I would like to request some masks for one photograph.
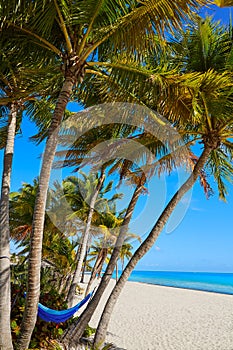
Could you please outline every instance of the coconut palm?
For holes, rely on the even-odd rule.
[[[185,76],[187,87],[190,81],[194,87],[194,81],[197,83],[196,90],[189,98],[191,97],[191,102],[188,101],[188,96],[190,89],[187,92],[187,100],[186,109],[185,113],[178,114],[179,118],[177,119],[177,113],[176,115],[174,111],[181,110],[176,108],[176,104],[174,102],[167,105],[162,104],[163,111],[167,113],[168,116],[175,115],[176,117],[173,117],[173,122],[177,124],[177,121],[181,119],[182,114],[187,116],[188,106],[194,107],[191,116],[195,115],[196,117],[202,113],[202,116],[208,114],[207,110],[205,110],[202,105],[202,109],[198,110],[198,106],[196,101],[197,95],[201,99],[199,100],[200,104],[205,104],[205,99],[203,100],[203,93],[199,95],[197,93],[197,89],[205,90],[209,90],[210,95],[213,94],[218,102],[214,103],[214,98],[211,102],[212,95],[208,102],[209,106],[213,101],[216,114],[217,111],[216,107],[219,106],[219,102],[222,102],[221,109],[218,109],[220,115],[225,114],[227,121],[231,122],[229,104],[231,104],[231,98],[228,94],[231,88],[232,84],[231,77],[228,77],[226,73],[222,74],[218,74],[212,71],[213,72],[209,71],[201,76],[200,74],[196,75]],[[221,45],[217,45],[222,49],[221,51],[221,58],[216,65],[219,71],[223,71],[225,63],[227,63],[229,67],[229,59],[231,52],[229,49],[229,40],[224,34],[224,50]],[[215,175],[218,180],[219,186],[219,192],[221,197],[225,197],[225,187],[219,172],[215,174]],[[225,163],[226,171],[224,169],[223,176],[225,172],[226,177],[230,178],[232,170],[230,168],[229,163],[225,155]],[[109,308],[113,307],[112,298],[106,308],[106,314],[103,318],[112,314]],[[193,135],[191,131],[192,138],[195,137],[198,139],[201,135],[194,128]],[[227,139],[223,142],[228,144],[228,149],[229,155],[232,154],[231,150],[231,146]],[[220,83],[225,90],[222,94],[222,96],[215,94],[221,92]],[[157,233],[158,232],[161,221],[159,220],[156,226]],[[178,194],[176,194],[173,199],[170,205],[174,205],[174,203]],[[97,331],[96,343],[97,343],[104,338],[100,339]],[[218,165],[222,164],[223,159],[221,158],[217,160]],[[145,247],[142,244],[142,251],[140,248],[138,256],[143,253],[142,252]],[[179,127],[180,131],[184,134],[184,128],[180,125]],[[216,172],[218,167],[212,165],[212,169]],[[165,219],[167,214],[167,209],[172,209],[168,206],[165,210]],[[232,131],[230,126],[228,136],[231,137],[231,133]],[[215,37],[215,39],[220,39],[219,32]],[[202,64],[203,58],[196,61]],[[99,328],[100,330],[99,334],[101,334],[101,328],[104,324],[102,323]],[[216,151],[212,150],[210,159]],[[192,52],[189,57],[193,58],[194,56]],[[204,70],[200,68],[197,72],[201,72]],[[200,176],[204,171],[198,171]],[[122,288],[122,278],[119,284]],[[164,216],[162,213],[161,218],[163,222]],[[191,178],[187,184],[191,185]],[[210,47],[212,50],[212,44],[206,47]],[[115,298],[117,294],[113,294],[113,298]],[[191,128],[190,124],[188,124],[188,129]],[[184,66],[181,64],[183,72]],[[223,61],[222,62],[222,67],[219,61]],[[209,190],[208,185],[205,189]],[[205,133],[209,130],[207,129],[204,131]],[[186,129],[186,134],[188,134],[188,130]],[[216,58],[213,54],[215,61],[216,62]],[[203,132],[202,136],[206,137]],[[200,161],[204,158],[201,156]],[[211,92],[211,88],[215,92]],[[213,145],[217,145],[213,141]],[[225,55],[223,57],[223,50]],[[225,126],[227,129],[227,122]],[[182,187],[182,191],[185,189]],[[217,40],[215,40],[216,45]],[[185,55],[185,60],[187,57]],[[213,134],[215,132],[212,130]],[[185,48],[185,45],[182,47]],[[195,169],[197,170],[197,166]],[[197,177],[197,173],[195,176]]]
[[[191,189],[195,182],[198,178],[206,163],[207,167],[211,169],[218,183],[220,191],[220,196],[225,196],[226,192],[225,184],[223,184],[222,177],[227,177],[229,180],[233,173],[232,166],[227,158],[228,156],[232,157],[232,144],[226,140],[226,133],[228,138],[232,138],[232,118],[226,118],[222,125],[221,125],[217,133],[212,130],[209,135],[203,135],[203,147],[204,149],[190,177],[175,194],[172,199],[168,204],[154,226],[147,238],[134,254],[121,276],[106,305],[96,332],[95,343],[99,344],[105,339],[107,327],[114,305],[122,289],[130,274],[138,262],[154,244],[156,240],[177,204],[186,192]]]
[[[99,241],[97,243],[97,241],[91,246],[91,250],[89,253],[89,257],[88,262],[90,262],[94,260],[94,265],[91,271],[91,275],[85,292],[86,297],[89,293],[91,289],[92,285],[96,279],[96,278],[101,276],[101,274],[103,267],[104,263],[108,264],[109,260],[108,256],[109,252],[109,248],[105,245],[103,247],[103,242]]]
[[[5,149],[4,156],[1,193],[0,216],[0,229],[1,233],[0,250],[0,256],[3,256],[0,260],[0,293],[2,297],[0,301],[0,330],[0,346],[6,347],[10,347],[11,339],[9,327],[6,327],[6,322],[10,320],[10,272],[9,249],[9,215],[8,211],[9,201],[10,181],[12,170],[12,165],[14,150],[14,142],[16,133],[20,130],[20,125],[22,118],[22,114],[24,110],[31,106],[32,110],[36,99],[48,91],[48,85],[46,79],[37,79],[31,78],[30,81],[26,71],[26,67],[23,57],[20,61],[20,57],[16,60],[17,51],[15,47],[11,47],[5,42],[0,41],[0,55],[1,59],[0,72],[0,103],[1,125],[0,131],[1,137],[1,142],[0,147]]]
[[[176,126],[182,133],[185,132],[193,141],[202,143],[202,151],[200,157],[195,160],[196,163],[190,176],[174,195],[165,208],[146,239],[133,255],[112,292],[107,302],[99,324],[97,330],[95,338],[95,344],[99,344],[105,339],[107,327],[115,303],[124,285],[133,269],[137,263],[146,253],[151,248],[177,204],[183,196],[194,184],[205,168],[207,173],[209,173],[213,175],[218,187],[220,199],[225,199],[227,192],[225,181],[232,181],[233,167],[229,159],[232,159],[233,153],[233,146],[231,141],[233,134],[233,119],[231,114],[232,98],[232,85],[233,83],[231,69],[227,72],[221,73],[227,68],[233,68],[229,66],[229,57],[231,57],[231,52],[226,44],[229,40],[224,39],[225,46],[217,45],[221,38],[218,31],[207,18],[205,23],[200,23],[193,31],[185,36],[183,42],[180,38],[180,45],[183,44],[185,65],[181,65],[181,73],[186,73],[189,68],[195,66],[198,72],[203,72],[197,77],[198,81],[196,92],[193,94],[190,115],[185,120],[180,116],[176,116],[174,112],[169,111],[169,116],[173,115],[173,120]],[[215,70],[211,68],[211,60],[206,67],[206,72],[203,71],[203,63],[204,57],[200,60],[195,60],[195,54],[198,55],[198,48],[203,39],[205,40],[205,48],[210,51],[202,51],[199,55],[203,54],[205,58],[212,57]],[[213,46],[213,41],[220,51],[216,50],[215,54],[219,52],[220,57],[216,58],[215,55],[210,56]],[[208,31],[200,31],[200,25],[211,31],[211,36]],[[193,52],[186,49],[192,47]],[[185,45],[188,41],[189,45]]]
[[[96,292],[94,296],[86,309],[82,314],[79,319],[80,322],[78,327],[76,322],[66,331],[63,337],[62,342],[66,345],[70,345],[74,346],[79,340],[83,333],[83,332],[91,318],[93,313],[98,305],[99,301],[109,282],[113,273],[119,254],[120,250],[125,238],[126,234],[128,230],[128,226],[138,199],[140,195],[144,189],[145,177],[143,173],[140,178],[137,179],[137,184],[127,209],[116,241],[115,246],[111,255],[110,260]]]
[[[91,261],[95,258],[95,263],[93,267],[92,271],[86,290],[85,294],[87,295],[90,291],[92,285],[97,276],[100,276],[104,263],[108,263],[109,261],[108,255],[111,254],[112,249],[111,248],[114,244],[116,240],[117,232],[119,232],[119,228],[123,222],[123,218],[122,216],[123,212],[118,213],[117,215],[115,202],[110,204],[112,205],[107,212],[102,213],[99,219],[100,238],[99,241],[94,243],[91,248],[91,252],[88,255],[92,257],[88,260]]]
[[[226,26],[222,25],[218,22],[214,22],[212,18],[208,17],[204,19],[198,16],[197,16],[192,26],[182,29],[175,35],[170,43],[168,43],[170,50],[168,53],[172,63],[180,67],[183,73],[194,72],[206,72],[211,69],[219,72],[223,72],[226,70],[232,70],[232,30],[230,25]]]
[[[17,107],[12,104],[11,112],[9,116],[8,129],[7,142],[7,146],[5,149],[4,157],[5,161],[3,171],[2,184],[0,214],[0,228],[1,232],[0,249],[0,269],[1,273],[0,284],[1,288],[0,289],[1,296],[0,307],[1,312],[0,321],[1,334],[0,341],[0,348],[13,349],[11,345],[10,312],[10,261],[9,238],[9,215],[8,210],[9,196],[10,178],[12,163],[12,157],[14,145],[14,138],[15,134],[16,122]]]
[[[120,195],[116,195],[109,199],[105,199],[103,196],[111,190],[112,186],[112,181],[107,186],[103,187],[105,176],[103,167],[101,171],[99,178],[96,174],[89,174],[88,177],[85,173],[81,172],[79,173],[82,174],[83,180],[79,179],[71,178],[66,179],[66,182],[72,181],[75,186],[74,193],[70,192],[65,195],[67,199],[71,201],[76,208],[77,209],[73,208],[74,212],[71,216],[75,215],[79,216],[81,214],[85,224],[83,233],[81,237],[80,248],[77,255],[77,263],[75,271],[71,285],[69,291],[67,299],[69,305],[71,305],[75,296],[75,292],[78,281],[79,282],[81,270],[83,265],[85,254],[88,249],[88,244],[90,236],[92,223],[98,226],[97,222],[99,221],[98,218],[101,214],[97,212],[100,209],[105,211],[108,210],[108,205],[120,197]],[[79,205],[80,199],[83,204],[81,207]],[[85,216],[83,215],[85,211]]]
[[[17,246],[19,251],[18,255],[23,256],[28,260],[30,236],[32,231],[33,213],[37,190],[38,192],[38,179],[35,179],[33,185],[27,184],[25,183],[19,192],[14,192],[10,194],[10,207],[9,211],[10,215],[10,230],[11,238]],[[55,227],[48,216],[46,216],[44,233],[42,256],[42,260],[58,271],[60,271],[60,276],[59,280],[64,276],[71,273],[74,266],[75,250],[76,242],[71,243],[68,236],[66,236]],[[50,208],[57,203],[48,203]],[[61,211],[58,211],[56,206],[56,212],[61,216]],[[53,198],[54,197],[49,196],[52,202]]]
[[[118,160],[120,147],[113,143],[113,147],[101,152],[95,152],[93,157],[89,154],[88,161],[96,162],[101,156],[103,162],[105,158],[105,152],[108,152],[108,156],[112,159],[108,164],[110,169],[110,173],[119,168],[121,178],[126,177],[130,178],[132,183],[136,184],[136,188],[128,208],[107,268],[103,277],[94,296],[81,316],[77,325],[72,325],[68,331],[64,335],[63,340],[65,344],[70,346],[73,342],[78,341],[97,306],[100,299],[105,289],[109,282],[116,265],[122,245],[124,242],[130,220],[135,206],[140,195],[145,188],[144,187],[146,176],[153,173],[148,162],[148,174],[145,175],[141,169],[136,168],[132,160],[122,158]],[[75,142],[73,149],[69,150],[67,159],[65,164],[71,163],[72,165],[79,164],[80,160],[78,154],[81,148],[84,154],[87,148],[85,139],[89,140],[89,145],[94,148],[99,142],[103,142],[107,139],[119,136],[124,137],[131,137],[144,145],[154,153],[155,159],[156,171],[162,171],[166,163],[166,169],[171,171],[174,165],[179,166],[185,158],[181,156],[179,162],[175,162],[175,158],[171,161],[172,157],[168,154],[169,150],[167,146],[151,134],[149,134],[145,131],[141,131],[140,128],[122,125],[120,127],[116,124],[112,123],[90,131],[85,134],[82,139]],[[143,152],[137,152],[137,155],[134,154],[134,159],[140,161],[144,155]],[[130,149],[127,153],[131,159]],[[78,152],[74,151],[77,146]],[[94,138],[97,133],[98,138]],[[136,151],[133,149],[132,154]],[[186,158],[186,162],[190,161]]]
[[[141,243],[141,239],[140,236],[132,234],[128,234],[121,248],[119,256],[119,259],[121,263],[121,271],[125,270],[124,269],[125,261],[125,259],[129,260],[132,256],[133,255],[132,251],[133,249],[133,245],[128,242],[129,240],[136,239]],[[117,260],[116,267],[116,283],[118,280],[118,262]]]
[[[73,166],[77,170],[82,166],[89,164],[96,167],[95,163],[98,163],[100,157],[104,161],[104,156],[102,152],[100,156],[96,152],[92,157],[90,150],[100,143],[115,137],[124,137],[135,132],[135,127],[124,125],[110,124],[112,125],[106,125],[98,128],[92,129],[87,132],[80,138],[73,143],[70,149],[63,151],[57,152],[57,156],[61,157],[65,156],[65,158],[57,162],[55,166]],[[101,170],[108,169],[111,174],[115,169],[119,169],[121,179],[127,174],[125,173],[130,173],[129,169],[131,166],[131,173],[133,169],[132,161],[126,159],[115,161],[114,159],[116,155],[116,149],[113,144],[112,155],[113,161],[108,161],[102,165]],[[98,251],[98,255],[86,290],[87,295],[95,278],[95,277],[102,268],[104,262],[108,252],[105,245]],[[107,227],[112,228],[116,226],[116,223],[122,224],[122,220],[117,220],[111,213],[105,210],[105,214],[99,216],[100,221],[98,220],[101,230],[108,231]],[[108,203],[115,201],[120,195],[115,195],[110,199],[108,199]],[[104,243],[111,235],[104,234]],[[109,147],[106,151],[109,157],[111,151]],[[73,296],[74,294],[77,282],[73,286]],[[88,234],[88,230],[86,230],[84,234]],[[112,261],[111,265],[114,266],[114,262]],[[112,185],[110,181],[108,186]],[[113,238],[110,240],[113,244]],[[112,162],[114,165],[109,166]],[[74,128],[72,124],[72,132]],[[130,177],[134,177],[133,173]],[[79,272],[81,267],[80,265]]]
[[[36,194],[38,190],[38,179],[34,179],[33,185],[25,183],[19,191],[11,193],[10,198],[10,205],[9,209],[10,217],[10,225],[11,237],[16,244],[25,240],[31,233],[33,217],[33,210],[35,202]]]
[[[99,193],[103,184],[105,178],[104,173],[103,171],[102,171],[99,178],[96,179],[98,183],[94,184],[94,190],[93,192],[91,191],[89,208],[87,216],[87,219],[84,232],[82,236],[81,241],[80,247],[77,258],[78,258],[76,267],[72,282],[69,290],[67,299],[68,301],[68,305],[72,306],[73,301],[75,296],[76,287],[79,280],[85,254],[88,248],[87,247],[91,225],[92,220],[97,199]],[[93,181],[92,183],[88,182],[93,186]]]
[[[123,244],[121,249],[120,254],[121,268],[123,272],[124,269],[125,259],[129,260],[132,256],[132,251],[133,247],[130,243],[124,242],[124,244]]]
[[[76,140],[68,150],[57,152],[57,156],[61,158],[65,157],[66,158],[56,162],[56,166],[74,166],[76,171],[83,165],[90,164],[94,167],[96,167],[100,160],[105,163],[101,167],[102,172],[106,169],[109,174],[113,172],[117,169],[120,174],[120,179],[127,176],[133,179],[134,177],[137,184],[137,170],[135,171],[133,162],[127,159],[123,159],[115,160],[118,149],[114,143],[112,147],[108,147],[103,153],[102,149],[99,155],[97,151],[92,155],[91,151],[96,145],[113,138],[124,138],[125,136],[132,135],[137,128],[132,126],[115,124],[109,124],[97,128],[91,129],[88,131],[81,137]],[[69,294],[71,301],[75,295],[75,291],[81,269],[81,263],[78,270],[79,274],[75,273],[73,286],[70,290]],[[98,256],[103,258],[97,260],[99,268],[102,264],[107,252],[105,249],[99,253],[101,254]],[[86,291],[88,293],[91,285],[95,277],[96,273],[94,269],[87,288]],[[88,235],[89,229],[87,226],[83,236],[88,242]],[[110,265],[112,275],[116,262],[116,261],[112,260]],[[110,218],[108,211],[105,217],[105,222],[98,222],[102,225],[106,226],[106,218]],[[112,202],[120,196],[116,195],[111,198],[113,199],[108,199],[108,203]],[[110,278],[110,269],[109,269],[106,283],[104,284],[105,288]],[[104,162],[105,156],[107,159],[110,155],[111,161]],[[75,128],[74,123],[72,123],[72,133]],[[161,147],[161,142],[158,140],[152,142],[157,142]],[[91,222],[92,215],[90,212],[89,221]],[[65,145],[67,148],[67,141],[65,138]],[[82,263],[84,255],[84,253],[80,262]],[[116,253],[113,259],[117,259]],[[128,150],[129,157],[130,159],[130,150]],[[67,135],[67,130],[65,130],[65,135]],[[123,235],[127,231],[122,231]],[[144,186],[140,186],[142,190]],[[107,227],[110,227],[108,222]],[[110,225],[115,224],[111,222]],[[85,248],[86,244],[85,242],[84,249]],[[93,205],[95,204],[93,200]]]

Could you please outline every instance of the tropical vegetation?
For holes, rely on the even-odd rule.
[[[105,341],[109,321],[115,304],[130,274],[138,262],[152,247],[178,203],[199,179],[206,195],[213,194],[208,178],[213,177],[217,185],[220,198],[225,200],[227,195],[227,182],[232,182],[233,136],[233,75],[232,25],[224,26],[210,18],[200,18],[197,14],[199,7],[208,4],[205,0],[171,1],[74,0],[38,0],[14,1],[2,0],[0,4],[0,137],[0,148],[4,149],[0,209],[0,350],[38,348],[56,348],[57,341],[68,349],[77,349],[83,335],[95,332],[94,344],[96,348]],[[190,175],[166,204],[151,230],[143,242],[130,231],[130,223],[141,196],[148,193],[147,182],[150,177],[170,174],[183,166],[190,171]],[[45,145],[40,172],[32,184],[24,183],[17,192],[10,192],[11,176],[17,176],[12,169],[15,139],[21,131],[22,119],[29,117],[38,131],[30,140]],[[72,306],[77,298],[76,291],[88,266],[91,271],[86,293],[90,291],[94,282],[98,284],[95,294],[78,319],[74,318],[60,325],[46,324],[37,318],[38,300],[55,310]],[[96,330],[91,329],[88,324],[120,260],[122,271],[108,300]],[[52,167],[65,169],[70,175],[49,185]],[[87,108],[79,117],[68,111],[70,101],[79,103],[79,108]],[[114,193],[114,188],[131,188],[131,198],[126,205],[124,195]],[[231,1],[216,1],[217,6],[232,6]],[[10,256],[10,239],[15,243],[15,253]],[[143,109],[140,125],[137,118],[138,106]],[[154,122],[159,132],[156,136],[151,130]],[[141,242],[136,250],[132,241],[137,239]],[[123,122],[119,123],[119,114],[123,115]],[[94,114],[101,122],[96,125]],[[125,208],[118,209],[122,200]],[[111,120],[105,115],[111,111]]]

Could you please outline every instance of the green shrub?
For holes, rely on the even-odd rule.
[[[38,318],[32,335],[30,346],[30,349],[49,349],[50,344],[51,340],[55,340],[60,338],[64,331],[74,320],[74,319],[69,320],[65,322],[58,324],[51,322],[46,322]],[[24,290],[19,290],[18,285],[12,284],[12,299],[13,301],[11,317],[11,325],[13,341],[14,343],[20,331],[20,326],[22,319],[25,305]],[[41,293],[40,302],[48,307],[59,310],[66,309],[68,305],[64,302],[65,298],[64,294],[58,294],[55,290],[48,293]]]

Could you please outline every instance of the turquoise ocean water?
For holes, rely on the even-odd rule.
[[[133,281],[152,284],[166,286],[206,291],[233,295],[233,273],[218,273],[196,272],[185,272],[153,271],[133,271],[128,281]]]

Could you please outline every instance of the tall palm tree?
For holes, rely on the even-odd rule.
[[[17,105],[12,104],[8,122],[8,126],[7,145],[5,148],[4,157],[5,162],[4,163],[1,192],[0,213],[0,229],[1,233],[0,244],[0,293],[1,297],[0,304],[0,330],[1,328],[0,346],[1,348],[12,349],[11,343],[10,315],[10,260],[9,237],[9,215],[8,211],[9,199],[10,179],[12,164],[12,158],[14,147],[14,140],[16,125]]]
[[[0,41],[0,55],[1,59],[0,72],[0,107],[1,119],[4,121],[0,129],[1,139],[1,143],[0,147],[5,149],[4,154],[1,192],[0,213],[0,230],[1,234],[0,239],[0,294],[2,297],[0,300],[0,346],[7,348],[11,348],[11,335],[9,326],[10,318],[10,271],[9,248],[9,214],[8,210],[9,204],[9,196],[14,148],[15,135],[19,131],[23,110],[29,106],[33,107],[35,100],[46,92],[48,87],[47,82],[43,79],[28,79],[28,75],[26,72],[26,66],[23,59],[20,62],[20,58],[16,60],[17,51],[15,47],[11,47],[5,42]]]
[[[117,299],[130,274],[137,263],[153,245],[177,204],[183,196],[194,184],[205,168],[207,172],[212,174],[218,186],[220,199],[225,199],[227,192],[225,181],[232,181],[233,169],[232,164],[229,160],[233,155],[233,146],[231,140],[233,136],[233,120],[231,111],[232,105],[232,88],[233,80],[231,69],[233,65],[229,66],[229,57],[231,57],[231,47],[227,44],[229,40],[224,39],[224,48],[218,43],[222,41],[219,33],[220,29],[215,26],[207,19],[204,23],[199,21],[193,32],[185,35],[184,40],[180,39],[180,45],[183,45],[183,49],[185,54],[184,59],[185,64],[181,64],[181,74],[185,74],[190,68],[195,66],[198,72],[202,72],[198,77],[198,82],[196,90],[193,95],[192,100],[190,114],[184,119],[180,116],[175,115],[174,110],[169,109],[169,117],[173,116],[173,120],[178,130],[184,133],[195,142],[202,142],[202,152],[199,158],[195,160],[196,163],[190,176],[174,195],[165,208],[146,239],[134,254],[123,272],[117,284],[113,290],[107,302],[95,335],[95,344],[99,344],[105,339],[107,328],[111,315],[113,309]],[[196,60],[197,54],[206,56],[201,59]],[[207,63],[205,66],[207,70],[203,72],[203,61]],[[215,50],[215,55],[212,55],[213,46],[220,50]],[[204,49],[200,53],[198,50],[201,44]],[[225,67],[229,71],[222,73]],[[212,59],[212,65],[210,59],[209,63],[207,57]],[[219,53],[220,57],[216,57],[216,53]],[[206,32],[202,32],[204,26]],[[173,51],[173,57],[176,57]],[[178,58],[180,53],[178,50]]]
[[[93,155],[88,151],[103,142],[113,138],[123,138],[133,134],[138,128],[126,125],[113,124],[105,125],[89,130],[72,144],[71,148],[56,153],[61,158],[65,157],[66,158],[56,162],[56,166],[74,166],[76,171],[83,165],[90,164],[94,167],[99,164],[100,158],[103,163],[106,155],[107,160],[110,155],[111,160],[104,163],[101,167],[101,173],[105,170],[111,173],[117,169],[120,174],[120,179],[127,176],[133,180],[134,178],[137,184],[142,180],[138,180],[137,171],[133,162],[127,159],[116,159],[118,148],[117,149],[113,143],[113,147],[106,148],[100,155],[95,151]],[[110,270],[112,275],[117,259],[116,251],[114,257],[111,261],[110,267],[108,272],[108,276],[100,292],[96,293],[96,300],[99,299],[110,278]],[[81,269],[81,265],[84,256],[83,254],[79,268],[79,275],[75,273],[73,286],[71,285],[69,296],[72,301],[75,295],[75,291]],[[100,267],[104,260],[107,253],[107,249],[103,249],[100,253],[101,259],[95,262]],[[86,290],[87,294],[96,275],[95,270],[96,264]],[[84,248],[88,239],[89,232],[89,228],[87,225],[83,236],[86,240]],[[112,199],[108,199],[108,203],[116,199],[120,195],[115,195]],[[161,142],[158,140],[153,140],[153,143],[157,142],[158,146],[161,147]],[[122,230],[121,234],[125,236],[126,230]],[[91,223],[92,212],[89,213],[91,214],[88,218]],[[75,126],[72,122],[72,133],[74,130]],[[135,191],[136,198],[138,198],[138,191]],[[92,201],[94,206],[97,197]],[[67,140],[65,140],[65,145],[67,148]],[[130,151],[128,150],[129,159],[130,157]],[[98,184],[94,193],[96,193],[98,186]],[[141,191],[144,187],[140,185]],[[109,218],[108,214],[104,219]],[[137,200],[135,200],[134,204],[135,206]],[[65,130],[65,134],[67,134],[67,130]],[[132,215],[133,208],[130,214]]]
[[[92,271],[85,293],[87,296],[90,291],[91,286],[98,275],[100,276],[104,263],[109,263],[108,255],[112,253],[111,252],[117,237],[117,232],[123,221],[123,212],[117,213],[115,203],[110,203],[112,204],[110,210],[101,214],[99,223],[100,233],[100,238],[98,242],[95,242],[94,247],[92,244],[92,249],[88,256],[92,256],[92,259],[89,259],[89,261],[93,260],[94,256],[95,262]],[[111,231],[113,228],[114,232]]]
[[[144,187],[146,176],[153,173],[150,168],[147,175],[145,175],[142,170],[135,167],[132,160],[124,159],[117,159],[114,161],[119,155],[115,154],[113,149],[111,153],[108,148],[107,152],[111,154],[110,159],[114,159],[108,164],[111,172],[119,167],[120,177],[126,177],[131,178],[132,183],[136,184],[136,188],[126,212],[119,234],[108,265],[104,275],[94,296],[81,316],[80,316],[78,324],[72,325],[68,331],[64,334],[63,339],[64,343],[68,346],[74,346],[73,344],[78,341],[97,306],[100,299],[105,289],[109,282],[116,265],[122,245],[124,242],[130,220],[132,216],[135,206],[140,195],[145,188]],[[166,169],[171,170],[174,164],[176,164],[167,153],[168,149],[162,142],[152,135],[150,135],[146,132],[127,126],[121,126],[119,132],[119,126],[114,126],[114,122],[110,125],[102,126],[94,131],[89,132],[82,138],[81,143],[85,144],[86,136],[93,148],[98,142],[102,142],[107,138],[112,136],[120,135],[124,137],[130,135],[139,142],[146,145],[154,154],[156,160],[156,157],[160,158],[162,153],[164,155],[157,163],[156,169],[161,167],[161,171],[166,163]],[[75,160],[78,164],[79,159],[74,150],[69,150],[68,155],[67,164],[73,160],[75,166]],[[137,154],[136,159],[140,160],[144,154]],[[101,152],[102,161],[105,159],[104,152]],[[99,136],[96,140],[94,134]],[[100,156],[97,154],[97,161]],[[85,149],[85,145],[81,150]],[[131,155],[129,151],[127,155]],[[182,161],[185,158],[181,157]],[[92,160],[90,156],[89,161]],[[114,144],[114,150],[116,147]]]
[[[132,256],[133,255],[132,250],[133,250],[133,246],[129,241],[133,239],[137,239],[141,244],[141,240],[140,236],[133,234],[128,234],[121,248],[119,255],[119,259],[121,263],[121,271],[125,270],[124,269],[125,261],[125,259],[129,260]],[[116,283],[118,280],[118,262],[117,260],[116,267]]]
[[[129,4],[124,2],[119,4],[112,1],[107,2],[99,1],[94,6],[92,1],[83,3],[83,1],[71,2],[51,1],[45,9],[43,1],[23,3],[13,1],[10,7],[7,1],[2,1],[2,11],[4,15],[4,21],[10,29],[14,28],[14,32],[18,31],[28,36],[33,42],[55,54],[58,59],[62,58],[63,63],[64,83],[55,108],[53,121],[49,130],[45,154],[40,177],[41,184],[35,211],[35,222],[34,226],[31,252],[35,254],[35,258],[30,260],[29,268],[30,280],[28,286],[27,301],[25,314],[20,343],[20,348],[27,346],[35,321],[36,307],[38,300],[38,293],[34,286],[39,284],[40,255],[42,236],[44,208],[49,175],[57,141],[56,128],[60,124],[65,107],[69,99],[72,89],[76,82],[83,78],[87,64],[91,65],[89,57],[100,45],[106,57],[106,47],[113,49],[126,49],[130,47],[131,52],[138,52],[145,47],[146,39],[151,28],[151,21],[159,30],[164,28],[164,22],[168,25],[178,25],[184,16],[191,13],[190,8],[202,4],[202,1],[182,1],[170,3],[169,1],[164,0],[160,3],[153,1],[147,1],[139,6],[134,0]],[[138,38],[134,40],[134,32],[138,32]],[[20,16],[17,11],[21,11]],[[107,42],[106,46],[102,44]]]
[[[10,217],[10,230],[11,238],[17,246],[17,249],[20,250],[18,254],[28,258],[30,237],[32,231],[33,213],[37,190],[38,192],[38,179],[35,179],[32,185],[25,183],[19,192],[13,192],[10,196],[10,207],[9,211]],[[75,250],[75,242],[71,243],[68,236],[59,231],[54,225],[48,216],[46,216],[44,228],[42,259],[48,264],[55,268],[58,273],[60,270],[59,279],[68,274],[70,274],[74,266]],[[54,197],[48,196],[51,202],[47,204],[50,208],[57,204],[53,202]],[[56,207],[56,211],[60,217],[61,213]]]
[[[87,287],[85,291],[85,295],[86,297],[89,293],[92,285],[98,276],[100,277],[104,263],[108,263],[109,259],[108,260],[109,248],[100,241],[98,242],[94,242],[94,243],[91,248],[91,252],[89,254],[89,259],[88,261],[90,262],[94,260],[95,262],[91,272],[91,274]]]
[[[159,235],[177,204],[186,192],[192,187],[202,171],[206,163],[211,167],[220,186],[220,194],[221,196],[225,195],[225,186],[224,186],[221,178],[224,173],[228,177],[232,177],[233,171],[232,167],[227,158],[226,153],[222,154],[222,148],[226,142],[221,143],[217,137],[210,134],[209,138],[205,135],[205,139],[204,150],[197,163],[190,177],[176,193],[166,207],[154,226],[147,238],[134,254],[121,276],[116,286],[113,290],[106,305],[96,332],[95,341],[95,345],[102,343],[105,338],[108,324],[114,306],[120,293],[130,274],[138,262],[154,244]],[[228,128],[224,122],[223,127],[229,138],[232,137],[232,131],[226,132]],[[229,154],[232,154],[232,146],[229,141],[228,149]],[[221,153],[223,159],[218,159]],[[214,160],[216,160],[216,164],[214,165]],[[229,129],[233,129],[231,125]]]
[[[132,256],[132,251],[133,247],[130,243],[126,242],[123,243],[125,244],[123,244],[121,249],[120,254],[121,267],[122,271],[124,270],[125,260],[125,259],[129,260]]]
[[[88,243],[90,235],[92,220],[96,221],[98,214],[96,210],[98,210],[98,206],[108,206],[108,199],[103,199],[103,195],[110,191],[112,184],[108,184],[105,188],[103,186],[105,178],[104,168],[102,168],[99,176],[91,174],[87,177],[82,171],[81,173],[84,178],[84,181],[78,181],[79,192],[79,196],[85,196],[83,199],[88,201],[87,216],[85,222],[85,226],[84,231],[81,237],[80,248],[77,255],[77,263],[75,271],[71,285],[69,291],[67,299],[69,305],[72,305],[75,296],[76,286],[80,279],[80,275],[86,251],[88,250]],[[72,197],[72,193],[68,193],[69,198]],[[79,210],[74,212],[74,214],[78,214]],[[96,212],[97,214],[96,218],[93,217]],[[86,196],[84,192],[84,188],[86,191]],[[109,201],[113,201],[111,199]],[[80,209],[83,210],[83,208]]]
[[[137,184],[125,214],[123,222],[112,253],[107,267],[96,292],[94,296],[88,305],[88,307],[82,314],[79,319],[79,327],[76,322],[66,331],[63,337],[62,341],[65,345],[72,346],[77,346],[75,345],[81,337],[97,306],[101,297],[107,286],[110,280],[114,270],[120,251],[122,245],[124,241],[133,212],[138,200],[140,195],[144,189],[145,179],[144,173],[137,181]]]

